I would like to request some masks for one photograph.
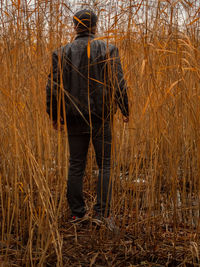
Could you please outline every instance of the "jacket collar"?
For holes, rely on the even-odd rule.
[[[94,39],[95,36],[96,35],[88,32],[81,32],[83,33],[78,33],[76,37],[75,36],[75,40],[79,39],[80,38],[86,37],[92,39]]]

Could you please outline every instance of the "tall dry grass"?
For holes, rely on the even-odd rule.
[[[199,266],[199,212],[200,132],[199,39],[198,2],[189,3],[185,1],[178,1],[174,4],[169,2],[135,1],[123,2],[116,7],[115,2],[89,3],[82,3],[82,7],[90,5],[100,15],[99,33],[119,47],[124,72],[129,88],[130,120],[127,125],[123,124],[120,113],[116,114],[113,127],[112,176],[114,181],[112,210],[121,231],[119,238],[108,242],[106,229],[98,231],[90,229],[81,237],[93,243],[93,248],[86,246],[83,240],[79,240],[79,233],[67,223],[69,214],[65,193],[68,165],[68,152],[67,133],[53,130],[45,110],[45,89],[52,50],[72,40],[74,36],[71,19],[74,6],[62,1],[38,1],[1,1],[0,48],[0,115],[0,225],[1,235],[0,246],[1,250],[0,263],[5,266],[95,266],[95,261],[108,266],[131,266],[135,261],[142,262],[148,257],[164,264],[190,264]],[[88,209],[91,210],[95,199],[95,187],[96,165],[92,146],[89,151],[84,188]],[[176,7],[183,2],[187,22],[181,23]],[[80,253],[81,249],[86,253],[86,258]],[[138,24],[136,16],[141,17]]]

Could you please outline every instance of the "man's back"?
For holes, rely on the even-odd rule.
[[[75,104],[71,102],[69,98],[66,100],[68,108],[67,114],[71,116],[75,116],[79,114],[78,108],[86,116],[90,111],[92,115],[96,115],[98,117],[103,117],[107,116],[110,111],[108,107],[109,106],[111,89],[110,85],[108,81],[108,77],[106,65],[107,65],[108,50],[107,45],[103,41],[95,40],[93,35],[83,34],[85,35],[78,35],[75,40],[75,41],[63,48],[64,57],[63,60],[63,83],[65,91],[67,91],[75,102]],[[70,105],[71,110],[68,110]],[[105,114],[102,114],[103,110]]]
[[[109,118],[113,112],[116,98],[118,95],[120,104],[127,99],[126,92],[126,88],[117,48],[113,45],[108,45],[107,43],[100,40],[95,40],[94,35],[87,33],[82,33],[77,35],[76,39],[71,43],[59,49],[53,53],[53,69],[61,68],[61,73],[58,73],[62,78],[63,83],[64,107],[61,106],[61,116],[64,116],[63,109],[69,117],[83,116],[87,118],[89,114],[101,119]],[[57,70],[56,72],[57,77],[52,78],[55,82],[54,87],[55,94],[58,95],[57,91],[61,89],[57,87],[60,83]],[[122,105],[125,115],[128,109],[128,101],[125,101]],[[51,81],[48,82],[47,89],[47,93],[50,91]],[[125,91],[125,95],[122,95],[122,91]]]

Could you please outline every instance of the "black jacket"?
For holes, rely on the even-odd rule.
[[[116,102],[120,108],[123,115],[128,117],[128,107],[127,88],[123,77],[123,73],[119,56],[118,49],[114,46],[93,37],[95,36],[85,33],[77,36],[73,42],[66,45],[53,52],[52,59],[52,66],[51,71],[48,77],[48,82],[46,88],[46,96],[47,112],[54,121],[65,116],[72,118],[75,116],[87,117],[90,112],[95,117],[107,119],[116,111]]]

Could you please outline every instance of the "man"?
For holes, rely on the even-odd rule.
[[[70,156],[70,165],[68,174],[67,197],[73,220],[75,221],[84,217],[86,213],[82,190],[83,178],[90,139],[92,139],[99,171],[97,190],[97,201],[94,207],[96,219],[102,220],[105,218],[109,218],[110,212],[111,192],[112,184],[110,180],[111,146],[112,137],[111,134],[111,124],[113,116],[116,110],[116,104],[119,106],[124,117],[124,121],[128,123],[128,101],[125,82],[117,48],[102,41],[95,37],[97,17],[91,10],[81,10],[74,15],[73,19],[77,35],[74,41],[55,51],[52,58],[52,68],[46,89],[47,103],[47,112],[52,120],[55,128],[59,128],[61,124],[66,123],[67,125]]]

